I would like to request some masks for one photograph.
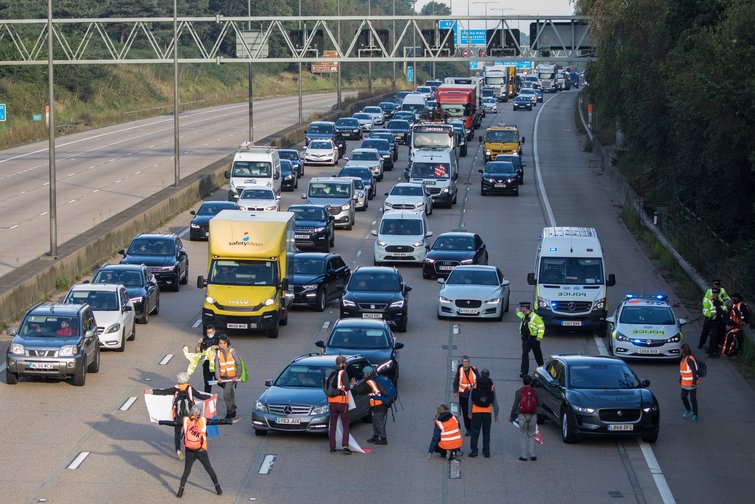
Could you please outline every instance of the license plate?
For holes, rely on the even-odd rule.
[[[35,369],[50,370],[54,368],[54,363],[42,362],[34,362],[29,364],[30,369]]]
[[[461,314],[477,314],[478,312],[478,310],[474,309],[458,309],[458,312]]]
[[[582,322],[580,321],[562,321],[562,326],[569,326],[578,327],[582,325]]]
[[[392,252],[391,254],[392,256],[401,257],[405,257],[410,255],[409,253],[401,252]]]
[[[295,239],[308,239],[309,237],[309,235],[300,234],[296,234],[295,237]]]
[[[608,425],[608,430],[611,431],[633,431],[634,429],[634,425],[632,424],[610,424],[612,425]]]
[[[230,323],[226,324],[227,328],[232,329],[246,329],[248,328],[248,324],[236,323]]]
[[[361,318],[368,319],[381,319],[383,318],[383,314],[381,313],[363,313]]]
[[[659,349],[653,348],[641,348],[637,349],[637,354],[655,355],[659,354]]]
[[[439,267],[438,265],[438,270],[443,271],[449,271],[453,270],[454,267],[453,266],[441,265]]]
[[[283,424],[296,425],[301,424],[301,419],[297,418],[276,417],[275,421],[276,421],[277,424]]]
[[[434,181],[429,180],[425,180],[425,184],[428,185],[436,185],[436,182]]]
[[[505,188],[506,186],[506,184],[500,183],[496,183],[495,186],[497,188]]]

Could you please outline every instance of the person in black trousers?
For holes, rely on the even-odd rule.
[[[470,359],[467,355],[463,355],[461,361],[457,368],[453,383],[453,396],[458,399],[465,429],[465,436],[471,436],[471,421],[469,417],[469,413],[468,406],[470,393],[479,376],[478,370],[470,364]]]
[[[160,425],[180,426],[183,433],[186,452],[184,471],[181,477],[179,487],[176,496],[180,499],[183,495],[184,489],[194,463],[197,459],[202,464],[214,484],[217,495],[222,495],[222,491],[216,474],[211,465],[207,450],[206,425],[228,425],[235,422],[230,419],[207,419],[202,416],[202,407],[196,404],[192,409],[189,417],[184,417],[181,422],[177,420],[169,421],[159,421]]]
[[[213,324],[207,324],[205,331],[205,335],[196,343],[195,352],[199,353],[213,347],[216,352],[217,350],[221,334],[217,333]],[[214,354],[205,359],[202,366],[204,385],[204,393],[211,393],[212,386],[209,382],[215,380],[214,366],[215,364],[215,357]]]

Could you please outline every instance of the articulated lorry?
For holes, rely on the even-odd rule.
[[[484,69],[484,86],[489,87],[493,89],[493,96],[500,102],[507,102],[508,98],[513,96],[513,84],[510,80],[514,79],[515,71],[515,67],[501,66],[486,66]]]
[[[290,212],[254,212],[231,210],[223,210],[209,221],[209,236],[208,277],[198,276],[197,287],[207,289],[202,311],[203,328],[212,323],[218,329],[265,333],[271,338],[278,338],[279,326],[287,325],[289,305],[293,299],[293,286],[289,284],[293,273],[293,257],[295,250],[294,230],[294,214]]]
[[[560,65],[548,64],[539,64],[536,68],[537,75],[539,79],[544,92],[555,92],[560,89],[558,79],[561,72],[561,68]]]
[[[438,112],[444,119],[462,119],[466,128],[472,131],[481,126],[483,111],[481,104],[481,88],[474,84],[442,84],[436,91],[436,96]]]

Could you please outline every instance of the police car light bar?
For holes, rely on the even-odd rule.
[[[639,295],[630,293],[625,295],[625,299],[655,299],[659,301],[664,301],[668,299],[668,296],[664,294],[646,295]]]

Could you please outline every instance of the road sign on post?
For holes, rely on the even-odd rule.
[[[6,104],[2,103],[1,105],[0,103],[0,122],[5,122],[6,120]]]
[[[407,81],[409,82],[413,82],[414,78],[413,71],[413,65],[409,65],[407,68]]]

